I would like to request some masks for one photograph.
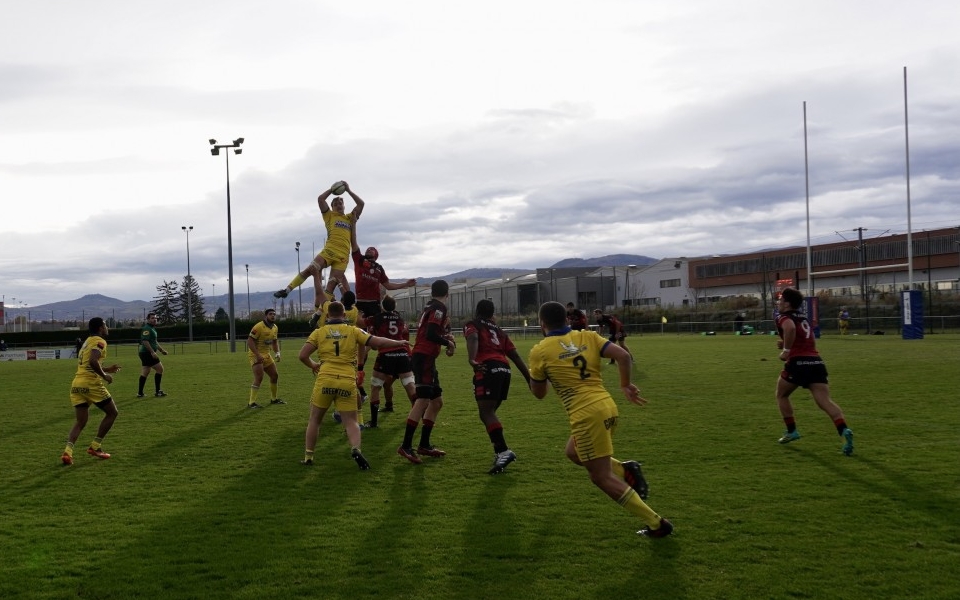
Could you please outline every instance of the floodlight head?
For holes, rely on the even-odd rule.
[[[237,148],[233,151],[236,152],[234,153],[238,155],[242,153],[242,149],[241,148]]]
[[[210,145],[214,145],[216,144],[216,140],[211,138],[209,141]]]
[[[219,149],[218,147],[215,147],[211,148],[211,154],[214,156],[218,156],[219,154]]]
[[[243,137],[239,137],[233,141],[234,144],[239,146],[240,145],[245,142]]]
[[[295,242],[296,249],[299,250],[299,248],[301,244],[298,240],[297,242]]]

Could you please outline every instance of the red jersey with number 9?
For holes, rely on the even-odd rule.
[[[816,348],[814,331],[805,317],[796,314],[792,312],[787,312],[778,314],[776,324],[779,336],[783,340],[783,333],[782,324],[787,320],[792,320],[795,325],[796,333],[794,341],[790,349],[789,358],[800,356],[807,357],[820,356]]]

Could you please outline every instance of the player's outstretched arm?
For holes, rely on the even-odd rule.
[[[360,248],[357,239],[356,224],[355,222],[351,228],[351,240],[352,252],[360,252]]]
[[[347,182],[343,181],[342,183],[346,186],[346,193],[349,194],[354,201],[356,205],[352,211],[354,215],[354,219],[358,219],[363,210],[365,203],[359,196],[354,193]]]
[[[367,341],[366,345],[370,347],[378,349],[391,348],[409,348],[410,344],[408,340],[395,340],[383,337],[375,336],[370,336]]]
[[[325,189],[318,197],[318,205],[320,210],[322,214],[327,212],[331,209],[327,201],[327,200],[332,193],[331,189]]]
[[[415,279],[409,279],[405,281],[400,283],[388,282],[382,284],[383,287],[388,290],[395,290],[408,288],[413,287],[417,284]]]
[[[508,358],[513,362],[524,378],[529,386],[531,379],[529,371],[527,366],[515,348],[507,353]]]

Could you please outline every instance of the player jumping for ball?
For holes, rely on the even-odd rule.
[[[345,270],[351,254],[351,232],[364,207],[364,201],[352,191],[346,181],[335,183],[318,197],[318,204],[323,218],[327,233],[326,243],[320,252],[306,268],[297,274],[285,288],[274,293],[275,298],[286,298],[289,292],[302,284],[308,277],[313,276],[315,292],[315,312],[311,319],[311,327],[315,327],[319,321],[321,307],[332,294],[339,280],[346,287]],[[355,202],[355,206],[350,213],[344,213],[344,199],[336,195],[328,206],[327,199],[340,184]],[[325,291],[323,285],[323,269],[330,266],[330,277]]]

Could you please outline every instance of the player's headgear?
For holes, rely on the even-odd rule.
[[[371,246],[366,249],[364,254],[365,258],[375,261],[378,259],[379,254],[376,248]]]

